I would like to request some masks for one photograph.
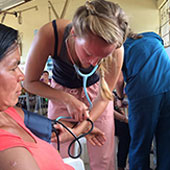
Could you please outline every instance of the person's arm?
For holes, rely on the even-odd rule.
[[[120,74],[123,62],[124,48],[122,47],[115,51],[113,55],[113,59],[112,63],[110,63],[109,69],[107,73],[105,75],[105,79],[111,91],[115,88],[118,78]],[[103,99],[99,92],[98,95],[96,99],[93,104],[93,107],[90,113],[90,117],[92,121],[94,121],[100,116],[107,106],[109,101],[105,99]]]
[[[119,98],[121,99],[122,98],[123,100],[124,96],[124,79],[122,71],[119,76],[118,80],[116,84],[116,92]]]
[[[28,59],[26,63],[25,77],[24,84],[23,82],[24,87],[27,91],[44,97],[53,99],[58,98],[53,94],[56,94],[56,90],[48,86],[40,80],[41,75],[43,71],[48,58],[48,57],[53,55],[54,51],[55,41],[54,37],[54,33],[52,25],[52,23],[48,23],[41,28],[40,29],[34,39],[30,49],[27,57]]]
[[[17,110],[20,115],[24,120],[24,123],[28,129],[30,129],[32,133],[41,139],[46,141],[50,143],[51,142],[57,142],[56,134],[54,133],[52,133],[52,128],[53,120],[48,119],[48,118],[43,116],[36,113],[31,112],[24,109],[22,109],[18,107],[14,108]],[[106,139],[104,133],[97,128],[95,126],[92,132],[92,133],[87,136],[87,139],[91,144],[100,146],[103,145]],[[53,127],[57,129],[55,130],[59,130],[60,134],[59,133],[60,142],[63,143],[70,140],[73,140],[73,136],[69,134],[69,132],[60,125],[58,124],[54,124]],[[78,132],[76,130],[76,128],[72,130],[73,124],[69,122],[60,121],[64,124],[74,133]],[[78,135],[80,134],[75,134]]]
[[[123,73],[121,72],[118,79],[116,86],[116,92],[118,97],[117,98],[117,105],[120,107],[122,107],[122,102],[124,98],[124,84],[125,86],[124,80]]]
[[[91,133],[85,136],[85,137],[89,143],[90,143],[94,146],[102,146],[106,140],[105,134],[99,129],[95,127],[94,127]],[[59,135],[59,139],[61,143],[63,143],[74,139],[74,138],[65,128]],[[85,132],[83,128],[80,128],[81,126],[76,127],[72,128],[68,125],[68,121],[65,125],[67,124],[67,128],[69,128],[70,132],[71,130],[73,134],[74,132],[74,135],[78,136]],[[51,141],[52,142],[56,142],[57,144],[57,138],[55,134],[53,133],[52,132]]]
[[[35,160],[32,156],[31,154],[26,148],[22,147],[12,147],[14,148],[5,149],[7,150],[0,151],[0,169],[7,170],[40,170],[40,169],[37,164]]]
[[[114,113],[115,119],[119,120],[123,122],[128,123],[128,120],[125,114],[122,114],[115,110],[114,109]]]
[[[84,103],[80,101],[70,94],[65,92],[64,91],[55,89],[47,85],[41,81],[40,80],[41,74],[43,71],[47,60],[49,55],[53,56],[54,52],[55,43],[54,32],[52,25],[52,23],[48,23],[40,29],[35,37],[27,57],[28,59],[26,65],[25,75],[25,79],[23,84],[25,89],[30,92],[34,94],[36,94],[45,98],[56,100],[61,102],[65,105],[67,109],[69,114],[76,120],[78,121],[79,119],[79,115],[81,115],[85,114],[85,117],[88,117],[88,108]],[[59,45],[60,44],[62,40],[60,36],[61,32],[62,31],[63,31],[68,21],[64,21],[60,20],[58,22],[57,20],[57,25],[63,25],[61,26],[63,27],[58,30],[59,39],[58,40],[59,44],[56,45]]]

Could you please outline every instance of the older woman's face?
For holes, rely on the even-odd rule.
[[[21,94],[21,89],[22,89],[21,85],[21,81],[23,81],[24,77],[24,76],[19,67],[18,66],[20,62],[20,53],[18,48],[17,48],[6,54],[6,55],[0,62],[0,111],[2,111],[8,108],[8,107],[15,106],[16,102],[17,103],[19,95]]]

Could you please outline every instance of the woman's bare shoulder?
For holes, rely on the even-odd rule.
[[[61,27],[64,27],[70,23],[72,22],[69,20],[61,19],[57,19],[56,22],[57,25],[61,25]]]
[[[38,32],[38,36],[41,40],[41,41],[45,40],[47,43],[48,44],[54,43],[55,36],[54,35],[54,28],[52,22],[48,22],[50,23],[47,23],[40,28]],[[59,38],[59,42],[60,40],[60,38],[61,40],[66,26],[70,23],[71,23],[71,21],[62,19],[56,19],[58,20],[54,20],[56,21],[57,31]]]
[[[67,24],[68,25],[70,22],[71,24],[71,21],[63,19],[59,19],[55,20],[57,26],[57,30],[61,30],[65,28]],[[52,22],[48,22],[50,23],[47,23],[40,28],[40,31],[44,31],[47,32],[47,30],[53,30],[53,27]]]

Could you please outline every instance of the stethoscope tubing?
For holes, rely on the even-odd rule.
[[[93,106],[92,102],[91,101],[87,92],[87,86],[86,88],[87,84],[87,79],[95,73],[98,67],[98,65],[96,65],[90,73],[86,74],[81,73],[79,69],[76,64],[72,65],[74,66],[75,70],[78,74],[79,75],[82,77],[83,77],[83,87],[85,95],[90,105],[89,110],[91,110]]]

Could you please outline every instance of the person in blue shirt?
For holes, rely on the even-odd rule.
[[[170,139],[170,75],[170,61],[169,57],[164,48],[163,41],[160,36],[153,32],[146,32],[137,35],[132,33],[127,37],[129,37],[124,44],[125,51],[123,67],[122,68],[123,75],[121,75],[119,80],[117,84],[117,92],[119,97],[123,97],[124,79],[126,83],[125,90],[128,97],[129,109],[129,126],[131,138],[130,148],[129,153],[129,158],[130,170],[148,170],[150,161],[150,150],[153,137],[155,135],[156,139],[157,149],[157,170],[170,170],[170,156],[169,158],[170,149],[169,145]]]

